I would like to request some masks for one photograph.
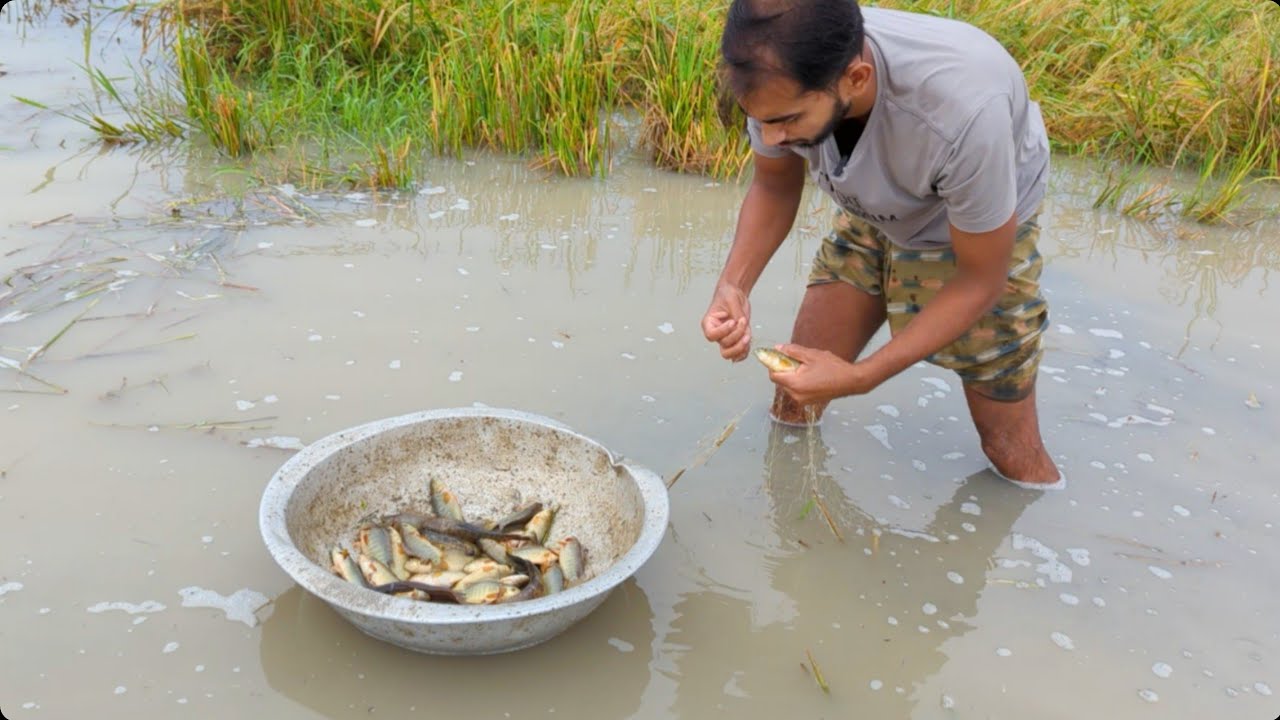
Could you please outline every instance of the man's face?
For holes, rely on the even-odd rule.
[[[825,141],[845,118],[850,108],[850,102],[842,102],[835,93],[819,91],[802,92],[799,85],[789,78],[777,76],[766,79],[748,96],[740,102],[747,115],[760,121],[764,141],[769,144],[787,147],[812,147]]]

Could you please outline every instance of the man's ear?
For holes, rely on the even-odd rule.
[[[847,88],[854,94],[860,94],[866,89],[871,79],[872,71],[871,63],[864,61],[860,55],[851,60],[842,76],[842,81],[847,83]]]

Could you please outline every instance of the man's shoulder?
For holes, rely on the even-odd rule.
[[[1017,63],[998,41],[982,29],[963,21],[917,13],[879,8],[868,8],[864,11],[868,37],[874,49],[881,54],[883,99],[898,114],[946,142],[954,142],[975,115],[998,98],[1026,101],[1025,80]]]

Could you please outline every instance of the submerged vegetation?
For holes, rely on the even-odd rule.
[[[456,154],[469,147],[530,156],[537,165],[567,175],[604,174],[627,137],[659,167],[727,179],[740,177],[750,164],[741,111],[719,93],[715,70],[725,0],[525,0],[162,0],[147,11],[145,25],[171,59],[180,114],[156,92],[143,93],[126,111],[128,122],[113,124],[95,116],[85,119],[109,142],[154,141],[195,130],[230,158],[270,157],[269,179],[398,187],[411,185],[422,151]],[[1196,188],[1177,191],[1129,170],[1113,172],[1097,203],[1140,215],[1172,210],[1204,222],[1221,221],[1241,202],[1249,184],[1280,177],[1280,7],[1270,2],[1191,0],[1066,0],[1058,4],[1008,0],[891,0],[878,5],[954,17],[982,27],[1004,44],[1024,68],[1057,152],[1092,156],[1115,166],[1191,169],[1201,178]],[[638,132],[622,132],[627,117],[638,119]]]

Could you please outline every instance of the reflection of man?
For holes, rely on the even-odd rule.
[[[937,672],[947,660],[940,645],[971,628],[990,562],[1019,517],[1041,493],[1012,489],[986,470],[967,477],[923,528],[906,528],[880,523],[846,496],[827,468],[828,448],[820,435],[820,428],[796,429],[774,424],[764,465],[764,485],[773,506],[773,530],[783,538],[819,532],[827,536],[826,548],[842,557],[821,575],[822,592],[815,592],[814,579],[820,575],[802,553],[778,563],[772,579],[775,590],[789,594],[796,605],[796,614],[819,626],[854,612],[864,630],[855,646],[867,647],[874,641],[878,676],[889,683],[893,668],[902,668],[894,681],[905,688]],[[812,494],[815,486],[845,539],[841,546],[818,516],[799,521],[797,508]],[[899,624],[890,626],[890,616]]]
[[[735,0],[729,9],[721,47],[728,85],[747,115],[755,172],[742,206],[735,240],[702,323],[705,336],[730,360],[743,360],[751,346],[749,292],[794,223],[806,173],[840,206],[834,228],[817,255],[787,352],[804,362],[797,372],[769,374],[778,386],[772,414],[781,422],[802,423],[808,407],[819,415],[833,398],[866,393],[923,359],[958,373],[984,453],[1002,476],[1038,488],[1061,487],[1065,481],[1042,444],[1035,405],[1035,384],[1048,308],[1039,290],[1038,214],[1048,173],[1049,155],[1044,125],[1017,64],[994,39],[971,25],[937,17],[876,8],[860,10],[855,0]],[[865,359],[856,358],[887,318],[893,339]]]
[[[757,585],[712,581],[697,591],[683,594],[672,608],[672,629],[665,641],[675,650],[679,681],[671,717],[698,718],[714,713],[742,717],[835,717],[914,718],[912,704],[926,701],[913,691],[947,663],[945,644],[971,631],[990,562],[1024,510],[1043,493],[1012,488],[985,470],[963,481],[925,527],[901,528],[879,522],[849,498],[828,469],[829,450],[818,426],[800,430],[772,422],[762,460],[763,487],[769,505],[766,525],[745,530],[751,542],[737,546],[739,528],[721,529],[716,537],[741,548],[732,554],[714,546],[703,562],[712,569],[722,562],[759,568]],[[807,681],[796,666],[808,660],[804,650],[811,649],[832,691],[829,698],[814,688],[810,694],[785,691]],[[803,510],[816,489],[845,540],[837,543],[819,509]],[[781,595],[768,610],[756,607]]]

